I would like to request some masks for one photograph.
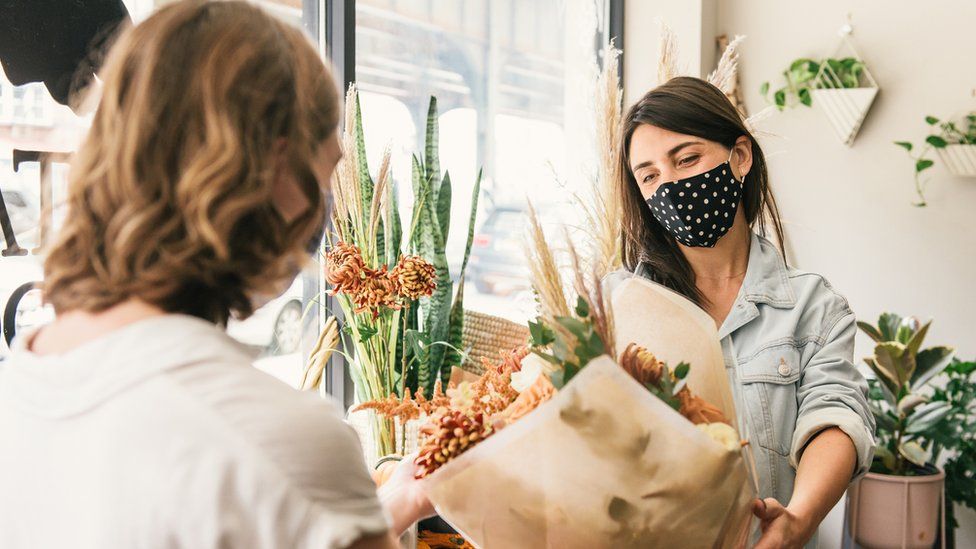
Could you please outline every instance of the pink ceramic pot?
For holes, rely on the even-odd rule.
[[[935,473],[930,475],[906,477],[869,473],[851,487],[847,503],[848,526],[851,537],[865,549],[915,549],[932,548],[940,531],[944,529],[944,472],[937,468]]]

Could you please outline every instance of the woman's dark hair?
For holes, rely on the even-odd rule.
[[[731,149],[742,135],[751,140],[753,161],[752,167],[744,181],[742,205],[747,222],[761,234],[767,236],[767,223],[771,225],[782,252],[783,232],[776,202],[769,187],[766,162],[762,151],[737,110],[721,90],[702,79],[690,77],[676,77],[650,91],[628,110],[622,122],[622,136],[618,153],[620,194],[623,207],[621,245],[623,266],[633,272],[641,262],[646,264],[651,278],[702,305],[706,300],[697,287],[694,273],[675,240],[654,218],[643,197],[630,167],[629,152],[632,136],[637,127],[646,124],[674,132],[713,141]]]

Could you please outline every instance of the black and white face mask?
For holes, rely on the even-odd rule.
[[[715,168],[691,177],[661,184],[647,201],[652,213],[662,227],[678,241],[689,247],[712,247],[733,225],[741,194],[742,185],[731,172],[731,150],[729,159]]]

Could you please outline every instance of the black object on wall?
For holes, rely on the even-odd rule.
[[[69,105],[72,92],[82,89],[91,82],[100,65],[102,56],[120,24],[130,22],[128,12],[121,0],[0,0],[0,62],[8,80],[16,86],[32,82],[43,82],[54,99],[62,104]]]

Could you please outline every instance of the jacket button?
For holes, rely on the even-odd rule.
[[[778,373],[782,376],[788,376],[791,371],[790,367],[786,363],[784,359],[782,359],[778,368]]]

